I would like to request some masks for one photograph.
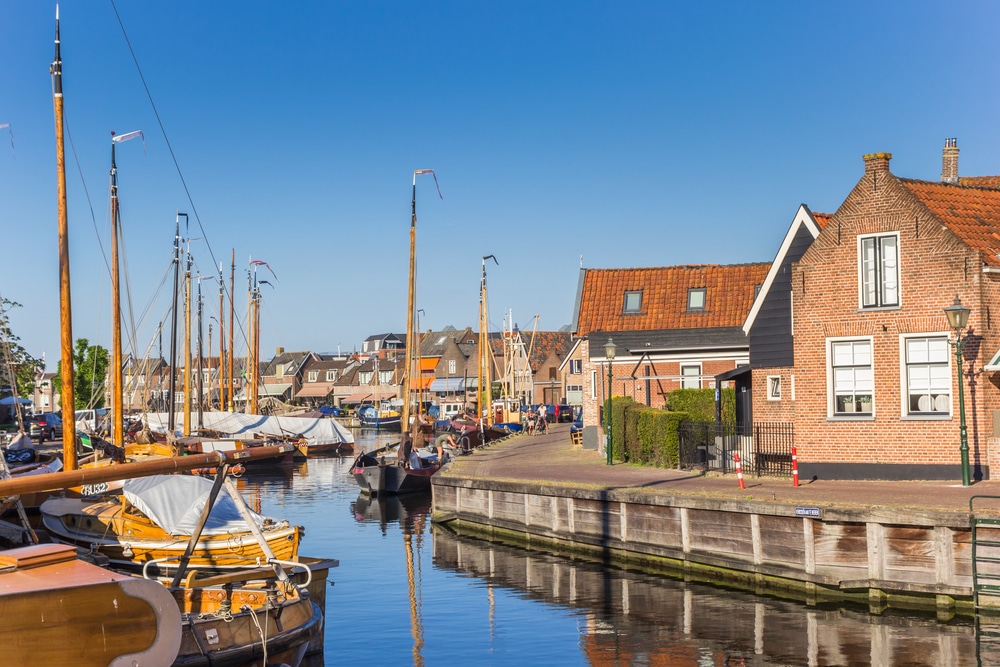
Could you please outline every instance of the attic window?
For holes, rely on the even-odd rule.
[[[762,284],[755,284],[754,287],[754,299],[756,300],[762,288]]]
[[[440,337],[437,342],[436,345],[443,345],[447,339],[447,335]]]
[[[633,291],[625,291],[624,298],[623,313],[638,313],[641,311],[642,297],[642,290],[637,290]]]
[[[690,288],[688,292],[687,311],[705,311],[706,295],[706,288]]]

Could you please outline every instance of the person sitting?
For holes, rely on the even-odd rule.
[[[397,450],[397,464],[405,468],[409,466],[410,462],[410,455],[412,451],[412,441],[409,433],[403,433]]]

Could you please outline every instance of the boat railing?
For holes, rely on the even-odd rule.
[[[299,569],[305,571],[305,582],[301,584],[294,584],[300,589],[306,589],[312,583],[312,569],[305,563],[275,559],[269,559],[260,562],[271,566],[237,570],[221,573],[216,572],[208,576],[199,578],[199,574],[205,573],[190,565],[187,569],[191,571],[184,580],[183,586],[187,588],[217,586],[242,581],[257,580],[274,578],[276,573],[273,566],[279,566],[288,570],[294,574],[294,570]],[[176,557],[150,559],[143,564],[142,575],[145,579],[160,580],[161,576],[153,576],[149,570],[150,566],[169,565],[180,567],[181,563]]]

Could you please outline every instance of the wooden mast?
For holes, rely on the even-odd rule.
[[[191,331],[192,321],[191,276],[192,257],[190,251],[190,238],[188,241],[185,276],[185,300],[184,353],[185,360],[184,371],[184,385],[183,389],[184,415],[182,431],[183,437],[191,436],[191,411],[192,375]]]
[[[490,354],[488,328],[488,312],[486,296],[486,260],[492,258],[498,266],[498,261],[493,254],[482,256],[482,274],[481,279],[479,323],[479,364],[478,383],[480,424],[484,427],[492,424],[490,405],[491,389]]]
[[[171,437],[175,435],[175,404],[177,361],[176,349],[177,337],[177,319],[180,263],[180,248],[179,217],[184,216],[187,222],[187,214],[177,213],[175,224],[175,238],[173,262],[174,279],[173,288],[171,318],[169,378],[167,407],[168,419],[168,430]]]
[[[117,170],[115,156],[116,142],[112,131],[111,174],[111,271],[112,293],[111,301],[112,319],[112,358],[110,372],[112,432],[112,444],[119,447],[124,446],[123,409],[122,384],[121,379],[122,367],[121,320],[119,260],[118,253],[119,224],[120,223],[117,190]]]
[[[226,376],[227,392],[227,396],[229,400],[229,411],[235,411],[233,376],[234,376],[234,332],[235,328],[234,313],[234,290],[235,268],[235,249],[232,249],[230,282],[229,289],[229,317],[230,321],[229,334],[228,369]]]
[[[65,151],[63,115],[62,66],[60,51],[59,9],[56,5],[55,56],[50,68],[52,80],[55,122],[58,206],[58,240],[60,283],[61,378],[61,401],[63,428],[63,465],[66,470],[77,469],[74,382],[74,367],[72,325],[67,202],[65,170]]]
[[[227,397],[224,379],[226,372],[225,339],[224,287],[223,274],[223,265],[220,261],[219,272],[219,377],[219,410],[224,411],[227,404],[226,397]]]
[[[256,394],[251,395],[251,388],[256,389],[253,383],[256,373],[256,363],[254,357],[253,334],[253,303],[252,274],[248,267],[247,324],[247,334],[248,338],[246,371],[245,376],[245,404],[244,411],[248,414],[255,414],[255,402]]]

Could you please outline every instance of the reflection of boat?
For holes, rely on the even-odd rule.
[[[387,524],[396,522],[405,523],[411,517],[417,514],[427,514],[430,510],[432,502],[432,496],[428,493],[415,493],[403,495],[393,495],[373,496],[362,491],[353,505],[353,511],[356,521],[366,523],[380,523],[384,531]]]
[[[420,467],[412,465],[405,467],[398,462],[395,449],[396,445],[392,445],[370,452],[363,452],[357,456],[352,466],[352,474],[364,493],[374,495],[401,494],[430,491],[431,485],[431,477],[441,466],[434,455],[433,459],[422,457],[419,452],[417,456],[420,462]]]
[[[148,561],[179,558],[186,553],[191,535],[196,532],[204,507],[210,500],[214,484],[210,479],[184,475],[157,475],[124,481],[121,495],[97,502],[75,498],[52,498],[41,504],[42,523],[51,536],[60,541],[86,548],[108,557],[114,566],[138,568]],[[246,567],[260,562],[268,557],[231,497],[223,495],[218,497],[193,549],[188,553],[190,565],[217,568]],[[302,528],[255,514],[253,518],[274,556],[280,560],[289,561],[296,559]]]

